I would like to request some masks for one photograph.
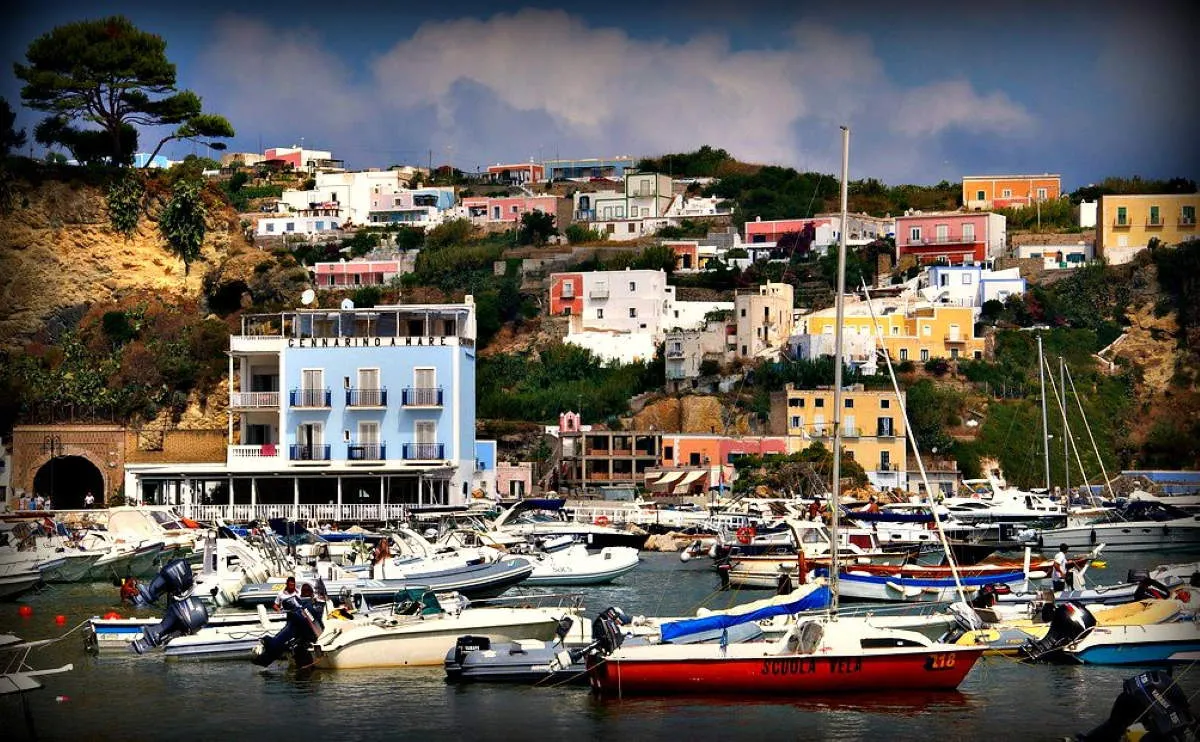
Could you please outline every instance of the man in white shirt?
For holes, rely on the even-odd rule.
[[[1069,566],[1067,556],[1068,548],[1066,544],[1061,544],[1059,552],[1056,553],[1053,560],[1053,591],[1060,592],[1067,587],[1069,571]]]
[[[84,504],[85,508],[90,509],[94,507],[95,500],[94,496],[91,491],[88,491],[84,499]]]
[[[276,611],[280,610],[293,608],[298,602],[299,595],[296,588],[296,580],[294,576],[289,576],[286,580],[284,588],[276,596],[273,607]]]

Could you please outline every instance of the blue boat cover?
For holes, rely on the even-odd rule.
[[[661,627],[661,635],[664,642],[686,635],[704,631],[718,630],[754,621],[758,621],[780,615],[786,615],[829,607],[830,593],[828,587],[820,586],[811,592],[798,597],[795,601],[768,606],[750,612],[739,614],[717,614],[665,623]]]
[[[888,583],[911,587],[935,587],[952,588],[956,586],[953,578],[918,578],[894,576],[881,576],[856,574],[843,572],[839,577],[839,581],[855,582],[871,584],[884,584]],[[977,576],[963,577],[959,580],[963,586],[979,586],[998,583],[1010,583],[1021,582],[1025,580],[1024,572],[1017,572]],[[823,572],[827,577],[827,570],[817,570],[816,575],[821,576]]]
[[[849,517],[857,520],[873,522],[912,523],[927,523],[933,520],[932,512],[919,512],[915,513],[883,511],[873,513],[861,510],[853,510],[843,507],[843,512]],[[943,516],[943,520],[947,520],[947,516]]]

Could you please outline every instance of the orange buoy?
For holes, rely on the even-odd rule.
[[[63,625],[66,623],[66,619],[65,615],[60,614],[55,616],[55,623],[59,625]]]
[[[31,606],[27,605],[21,605],[18,610],[19,615],[23,618],[30,618],[33,614],[33,610]]]
[[[107,620],[112,620],[121,619],[122,617],[120,614],[114,611],[111,611],[105,614],[104,614],[103,618]]]

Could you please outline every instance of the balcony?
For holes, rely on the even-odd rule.
[[[893,438],[897,436],[894,430],[890,428],[877,428],[876,437],[879,438]]]
[[[1132,222],[1127,216],[1118,216],[1114,218],[1112,225],[1115,228],[1128,228],[1132,226]]]
[[[906,246],[925,247],[942,245],[965,244],[974,244],[981,241],[975,234],[946,235],[936,235],[932,237],[920,238],[905,238],[902,244]]]
[[[886,462],[882,461],[878,463],[877,471],[882,472],[888,472],[894,470],[892,462]]]
[[[594,210],[574,210],[574,221],[584,221],[586,222],[595,221],[596,213]]]
[[[291,389],[289,399],[290,406],[296,408],[314,408],[318,409],[331,407],[331,391],[328,387],[324,389]]]
[[[251,445],[232,445],[227,447],[227,461],[230,469],[246,469],[250,470],[266,468],[276,464],[282,463],[281,447],[276,444],[255,444]]]
[[[326,444],[294,444],[289,447],[289,460],[295,461],[330,462],[330,445]]]
[[[402,405],[406,407],[441,407],[443,403],[443,391],[441,387],[408,387],[402,390]]]
[[[345,403],[347,407],[354,407],[365,408],[376,407],[381,408],[387,406],[387,392],[386,388],[379,389],[363,388],[350,388],[345,391]]]
[[[862,431],[855,427],[851,427],[843,426],[842,431],[842,438],[858,438],[862,436]]]
[[[440,460],[444,458],[444,444],[438,443],[405,443],[402,447],[402,456],[404,460],[411,461],[419,461]]]
[[[1178,220],[1178,227],[1194,227],[1196,224],[1196,220],[1195,216],[1181,216]]]
[[[592,299],[605,299],[609,298],[609,289],[607,284],[598,284],[590,287],[588,293],[588,297]]]
[[[944,343],[948,345],[952,344],[957,345],[966,344],[969,340],[966,336],[948,334],[944,336]]]
[[[1159,228],[1164,226],[1164,221],[1161,216],[1157,217],[1151,216],[1147,218],[1146,223],[1146,227],[1151,228]]]
[[[280,400],[280,393],[276,390],[266,392],[233,392],[231,400],[231,406],[236,409],[278,409]]]
[[[347,443],[347,461],[377,462],[386,460],[386,445],[378,443]]]
[[[681,359],[685,358],[685,354],[682,348],[669,348],[665,353],[665,359]]]

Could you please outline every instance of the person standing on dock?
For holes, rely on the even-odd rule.
[[[93,493],[89,490],[85,496],[83,503],[86,509],[92,509],[95,503],[95,499]]]
[[[1061,543],[1059,552],[1056,553],[1053,560],[1053,582],[1052,584],[1054,592],[1060,592],[1067,588],[1069,582],[1074,582],[1069,577],[1069,565],[1067,557],[1068,546]]]

